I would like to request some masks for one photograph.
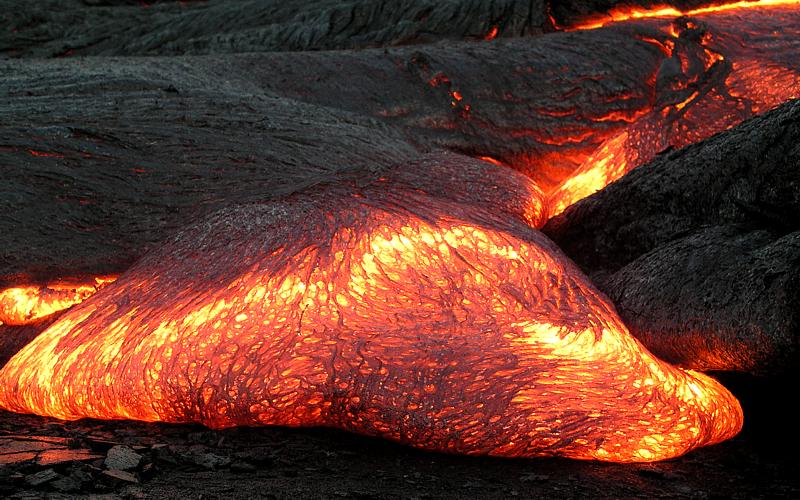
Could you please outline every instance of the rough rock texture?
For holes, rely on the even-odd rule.
[[[0,53],[15,57],[44,57],[82,55],[160,55],[346,49],[432,42],[447,39],[455,40],[534,35],[555,29],[554,23],[568,25],[591,14],[601,13],[617,6],[646,6],[669,4],[684,8],[706,3],[701,0],[656,1],[652,0],[372,0],[232,0],[144,2],[133,0],[43,0],[36,2],[21,0],[2,0],[0,18],[11,29],[0,31]]]
[[[660,51],[623,33],[612,32],[603,36],[573,33],[543,45],[521,40],[492,45],[427,48],[424,54],[408,50],[289,55],[275,54],[190,58],[100,59],[0,62],[0,106],[5,120],[0,125],[0,161],[4,166],[4,182],[0,187],[0,232],[17,235],[0,249],[0,280],[53,275],[115,272],[125,269],[148,246],[187,221],[221,204],[275,197],[325,180],[342,170],[369,172],[411,158],[438,145],[502,156],[524,151],[558,149],[530,133],[508,141],[508,132],[535,120],[546,133],[545,140],[558,143],[576,130],[612,131],[622,125],[595,119],[603,114],[648,104],[645,71],[603,77],[593,65],[592,50],[575,57],[575,83],[588,91],[562,104],[587,111],[556,119],[540,109],[564,100],[552,79],[563,81],[565,75],[553,72],[559,64],[559,51],[574,53],[568,46],[582,36],[605,44],[612,56],[619,58],[625,49],[656,67]],[[454,109],[447,89],[430,87],[427,79],[437,72],[431,67],[420,75],[420,60],[440,60],[459,77],[464,72],[463,92],[482,94],[488,102],[483,110],[473,111],[474,121],[461,120],[462,109]],[[516,63],[535,60],[544,73],[531,73],[516,82],[514,99],[504,94],[502,81],[511,79]],[[298,68],[312,67],[327,83],[308,83]],[[614,98],[622,88],[640,99]],[[386,92],[384,77],[392,75],[393,93]],[[481,78],[483,72],[495,75],[487,82]],[[403,114],[400,118],[383,117],[387,113]],[[591,149],[593,139],[578,147]]]
[[[206,2],[165,2],[144,8],[141,2],[107,2],[68,0],[44,0],[32,6],[26,1],[5,0],[3,11],[11,30],[0,33],[0,51],[12,56],[47,57],[62,55],[153,55],[342,49],[429,42],[444,39],[484,38],[496,29],[492,36],[521,36],[539,33],[552,28],[544,0],[311,0],[214,0]]]
[[[638,38],[661,36],[655,26],[638,29],[623,28],[589,32],[555,34],[545,37],[484,42],[461,42],[380,50],[258,54],[172,58],[83,58],[78,65],[73,59],[8,61],[0,69],[15,76],[0,82],[0,93],[17,98],[20,108],[37,107],[24,101],[24,97],[84,95],[120,93],[119,99],[130,98],[143,91],[170,89],[179,96],[200,90],[251,95],[265,92],[313,104],[367,115],[401,128],[407,140],[423,148],[443,147],[475,156],[492,156],[530,174],[545,183],[555,184],[606,138],[628,124],[623,117],[634,116],[653,105],[656,91],[651,77],[667,57],[654,45]],[[72,112],[69,100],[41,108],[41,117],[53,121]],[[687,98],[683,93],[666,89],[658,95],[660,105],[676,104]],[[609,64],[597,64],[600,53]]]
[[[795,101],[702,143],[661,156],[550,221],[544,229],[609,295],[632,332],[658,355],[670,361],[698,369],[735,370],[776,373],[794,370],[800,341],[800,156],[800,101]]]
[[[4,240],[0,253],[0,280],[114,272],[131,264],[150,245],[193,218],[222,205],[284,194],[327,180],[336,172],[354,168],[366,173],[416,155],[415,150],[394,131],[373,120],[267,95],[198,92],[179,94],[158,88],[161,82],[150,82],[150,87],[124,93],[108,90],[102,100],[93,95],[48,96],[6,100],[0,152],[5,169],[0,194],[3,231],[16,237]]]

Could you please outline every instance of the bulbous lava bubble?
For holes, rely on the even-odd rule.
[[[378,181],[361,187],[330,186],[278,202],[227,208],[180,233],[93,297],[72,309],[19,353],[0,372],[0,405],[5,409],[69,419],[85,417],[173,422],[197,422],[216,428],[244,425],[327,426],[387,438],[430,450],[511,457],[552,455],[623,462],[665,459],[736,435],[743,422],[737,400],[712,378],[660,362],[630,335],[609,302],[595,290],[586,277],[545,237],[498,206],[495,210],[409,188],[406,183]]]

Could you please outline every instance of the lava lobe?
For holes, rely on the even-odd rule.
[[[741,407],[715,379],[660,362],[629,334],[611,305],[551,241],[524,221],[536,210],[514,205],[499,185],[525,182],[520,174],[498,169],[474,183],[450,169],[419,169],[421,180],[413,180],[389,173],[370,182],[336,184],[275,202],[229,207],[182,231],[92,297],[70,310],[14,357],[0,372],[0,407],[66,419],[92,418],[201,423],[216,428],[246,425],[327,426],[391,439],[428,450],[513,457],[554,455],[621,462],[661,460],[734,436],[742,426]],[[465,166],[465,171],[489,167],[484,161]],[[478,202],[460,199],[464,191]]]

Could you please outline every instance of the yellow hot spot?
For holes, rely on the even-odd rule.
[[[326,250],[313,255],[307,246],[291,255],[266,252],[260,261],[222,283],[209,283],[186,271],[196,293],[185,285],[155,290],[137,276],[164,275],[163,283],[182,283],[167,256],[150,262],[156,269],[134,269],[126,280],[136,285],[113,288],[62,317],[0,370],[0,407],[62,417],[133,418],[174,422],[197,421],[216,428],[234,425],[328,425],[395,439],[420,447],[475,454],[530,456],[555,453],[571,457],[623,461],[657,460],[681,454],[691,447],[732,436],[742,424],[736,401],[713,380],[679,370],[654,359],[629,334],[601,294],[541,237],[526,227],[522,233],[442,218],[430,221],[381,213],[379,219],[364,221],[362,234],[351,228],[315,245]],[[204,249],[191,248],[202,259]]]
[[[57,312],[71,307],[82,302],[106,285],[116,280],[116,276],[102,276],[78,282],[57,282],[45,285],[37,286],[11,287],[0,291],[0,324],[21,325],[33,322]]]

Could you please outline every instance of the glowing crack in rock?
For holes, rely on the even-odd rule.
[[[743,416],[737,400],[715,380],[699,373],[677,369],[655,358],[629,334],[609,302],[547,238],[518,219],[383,182],[356,189],[332,188],[274,203],[228,208],[181,232],[90,299],[74,307],[15,356],[0,372],[0,407],[66,419],[92,418],[201,423],[214,428],[249,425],[330,426],[437,451],[515,457],[556,455],[621,462],[661,460],[728,438],[740,431]]]
[[[612,182],[620,178],[629,170],[630,161],[628,157],[631,153],[626,147],[628,132],[623,132],[606,142],[582,164],[580,168],[557,188],[549,197],[549,216],[556,216],[576,202],[602,189]]]

